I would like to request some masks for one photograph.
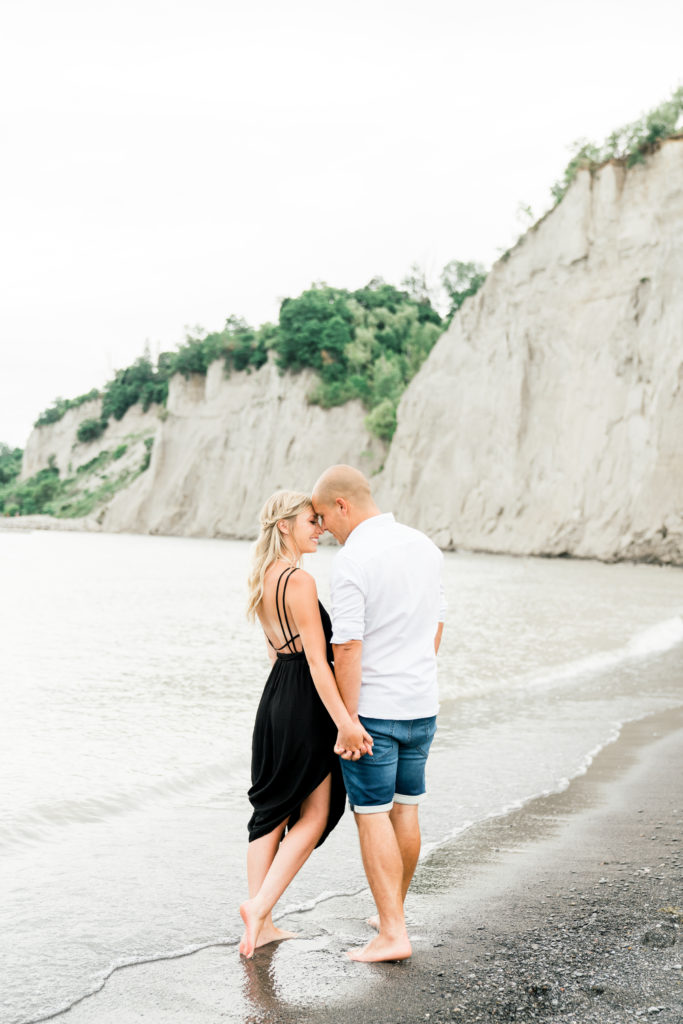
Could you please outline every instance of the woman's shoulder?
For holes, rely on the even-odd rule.
[[[302,596],[309,595],[313,595],[317,598],[317,586],[314,578],[311,574],[301,567],[297,567],[295,571],[291,572],[288,581],[288,593],[293,592]]]
[[[266,571],[264,578],[264,586],[269,590],[275,590],[279,580],[286,586],[286,593],[288,597],[292,594],[299,594],[303,596],[309,593],[317,596],[317,587],[314,577],[302,567],[292,567],[287,565],[272,563]]]

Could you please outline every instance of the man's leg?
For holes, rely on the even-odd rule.
[[[402,881],[402,897],[404,901],[418,862],[421,846],[421,837],[417,804],[395,803],[389,815],[397,841],[401,856],[403,868]]]
[[[400,852],[403,866],[401,891],[404,902],[418,862],[421,845],[418,811],[418,805],[426,790],[425,779],[425,765],[436,728],[435,717],[395,723],[394,734],[398,744],[398,754],[396,778],[396,788],[389,816]],[[379,916],[372,916],[367,921],[372,927],[379,929]]]
[[[402,880],[401,884],[402,902],[405,903],[405,899],[418,862],[421,845],[421,838],[417,804],[407,804],[395,803],[389,813],[389,819],[394,831],[402,862]],[[379,931],[379,915],[374,915],[367,919],[369,924]]]
[[[411,946],[406,932],[402,906],[403,860],[390,815],[396,790],[396,773],[398,757],[398,743],[394,736],[397,726],[393,720],[368,718],[361,716],[361,722],[373,738],[373,756],[366,755],[356,762],[342,760],[341,765],[350,804],[355,812],[364,869],[377,906],[379,919],[379,935],[364,948],[347,952],[351,960],[376,961],[407,959],[411,954]]]
[[[372,813],[356,813],[355,817],[358,828],[363,865],[377,907],[379,920],[379,935],[363,948],[349,951],[347,955],[353,960],[368,962],[405,959],[411,956],[412,950],[405,926],[403,911],[403,891],[404,865],[399,845],[389,811]]]

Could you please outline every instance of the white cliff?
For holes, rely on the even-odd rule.
[[[514,553],[656,560],[683,564],[683,139],[671,139],[643,163],[628,170],[613,162],[594,174],[583,170],[560,205],[524,236],[510,254],[495,265],[480,292],[464,305],[405,393],[399,408],[398,425],[378,490],[381,499],[404,519],[429,533],[441,546]]]
[[[259,509],[270,493],[281,488],[309,491],[324,467],[335,462],[354,462],[371,475],[383,461],[387,448],[364,427],[366,412],[359,401],[327,410],[307,403],[307,395],[317,380],[311,373],[281,375],[271,362],[254,373],[241,372],[225,377],[222,361],[210,365],[207,376],[172,377],[166,413],[156,432],[149,469],[116,496],[99,520],[105,530],[208,536],[252,537],[257,529]]]
[[[318,475],[332,462],[354,462],[370,475],[379,470],[388,446],[369,433],[364,424],[367,413],[358,400],[329,410],[308,403],[307,396],[318,380],[312,372],[280,374],[271,361],[256,372],[234,372],[227,378],[222,360],[210,365],[207,375],[173,376],[166,408],[153,406],[145,413],[139,405],[129,409],[120,422],[111,418],[102,436],[86,444],[77,441],[79,423],[101,416],[100,398],[68,411],[60,421],[34,429],[26,445],[22,467],[22,480],[53,464],[63,477],[72,478],[81,491],[105,487],[105,498],[85,517],[77,520],[30,516],[4,520],[4,526],[19,527],[95,529],[176,535],[254,537],[260,508],[270,493],[281,488],[310,490]],[[102,465],[89,466],[101,453],[107,455]]]
[[[77,441],[78,426],[85,420],[101,418],[102,399],[98,398],[68,410],[59,421],[34,429],[30,435],[23,453],[21,479],[25,480],[51,464],[57,466],[61,477],[70,476],[84,466],[104,450],[111,450],[122,444],[144,451],[144,439],[154,434],[157,428],[159,414],[164,412],[160,406],[154,405],[145,413],[139,405],[129,408],[120,421],[111,417],[103,434],[95,440],[86,443]]]

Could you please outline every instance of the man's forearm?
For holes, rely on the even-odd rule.
[[[334,658],[334,671],[337,684],[341,697],[351,717],[357,715],[361,684],[362,642],[357,639],[343,644],[333,644]]]

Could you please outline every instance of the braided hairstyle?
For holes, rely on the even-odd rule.
[[[264,504],[260,513],[260,533],[253,547],[251,567],[248,580],[247,618],[254,622],[257,609],[263,597],[263,583],[266,572],[270,565],[279,559],[289,557],[291,553],[286,546],[284,535],[278,527],[279,522],[293,520],[302,512],[312,507],[311,497],[301,492],[281,490],[273,494]],[[302,559],[299,552],[296,559],[297,563]]]

